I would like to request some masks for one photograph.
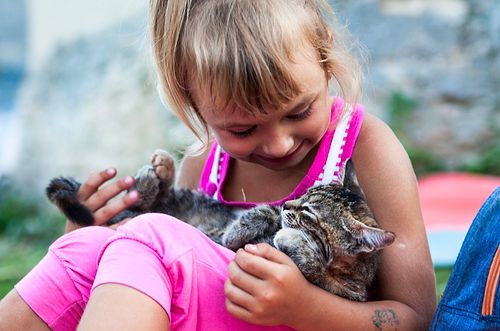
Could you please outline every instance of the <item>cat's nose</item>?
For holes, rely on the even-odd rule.
[[[300,205],[298,200],[288,200],[290,201],[286,201],[284,204],[285,209],[294,209],[298,207]]]

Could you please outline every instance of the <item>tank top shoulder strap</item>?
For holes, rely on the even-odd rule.
[[[210,152],[208,156],[201,174],[200,183],[200,191],[206,194],[215,198],[217,197],[219,178],[220,180],[220,175],[222,156],[223,151],[219,144],[214,140]]]
[[[326,184],[334,182],[341,183],[343,182],[344,171],[346,162],[351,158],[357,138],[359,134],[364,116],[364,107],[358,104],[354,106],[346,104],[342,108],[344,109],[336,125],[335,129],[326,161],[324,163],[323,169],[314,184],[314,186]]]

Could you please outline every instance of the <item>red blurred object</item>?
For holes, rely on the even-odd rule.
[[[419,178],[419,193],[424,221],[427,231],[463,231],[468,229],[478,211],[488,197],[500,184],[500,177],[462,173],[438,173]]]

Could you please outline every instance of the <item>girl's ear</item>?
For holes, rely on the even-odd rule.
[[[356,245],[352,246],[352,254],[365,253],[369,253],[374,251],[379,250],[393,243],[395,239],[395,234],[392,232],[377,228],[368,226],[358,221],[354,220],[343,221],[344,229],[351,233],[356,242]]]

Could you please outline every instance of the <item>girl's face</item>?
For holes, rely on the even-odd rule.
[[[267,114],[261,114],[249,115],[234,109],[217,110],[211,105],[210,98],[203,98],[197,91],[193,91],[193,98],[203,118],[212,130],[220,146],[235,159],[258,164],[273,170],[283,170],[290,169],[300,164],[319,142],[329,126],[331,110],[331,102],[328,92],[328,82],[324,71],[315,58],[310,52],[300,52],[291,65],[296,78],[302,88],[302,93],[280,110],[266,109]]]

